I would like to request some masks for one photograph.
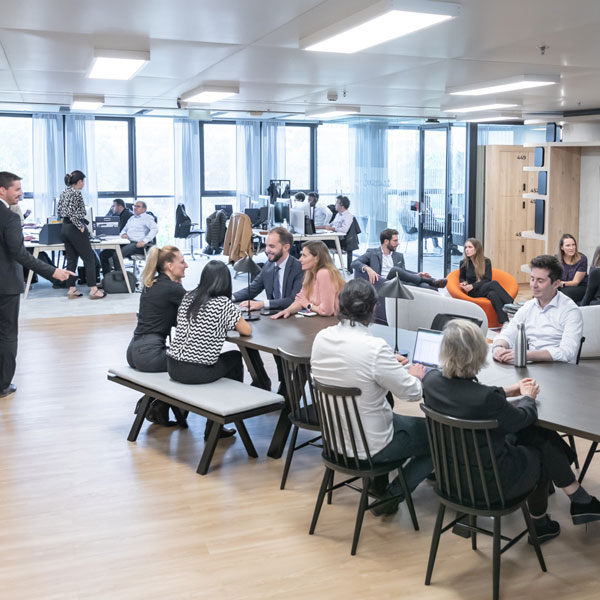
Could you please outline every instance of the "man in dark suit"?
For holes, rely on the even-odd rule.
[[[406,269],[403,254],[396,251],[399,243],[397,230],[391,229],[385,229],[380,234],[381,247],[367,249],[366,253],[352,262],[352,269],[367,274],[373,286],[380,278],[391,279],[397,274],[400,280],[407,284],[435,290],[446,286],[447,279],[433,279],[429,273],[418,273]]]
[[[16,386],[11,383],[15,371],[18,335],[18,320],[20,296],[24,289],[23,266],[34,271],[47,278],[51,277],[63,281],[74,274],[66,270],[58,269],[35,258],[25,249],[20,219],[18,215],[8,208],[17,204],[22,194],[21,178],[9,172],[0,172],[0,398],[8,396],[16,391]]]
[[[290,306],[301,289],[304,275],[300,262],[288,253],[293,243],[293,236],[285,229],[280,226],[271,230],[266,239],[266,252],[268,261],[260,273],[248,287],[233,294],[234,301],[242,302],[241,307],[248,307],[252,310],[268,309],[270,311],[277,311],[282,310]],[[270,389],[271,383],[264,369],[264,365],[258,351],[250,349],[249,354],[263,387]],[[265,301],[258,301],[253,299],[264,290],[267,297]],[[280,362],[276,360],[280,383],[283,379]]]

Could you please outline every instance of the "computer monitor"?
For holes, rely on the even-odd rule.
[[[120,233],[119,225],[120,217],[118,216],[106,216],[102,217],[95,217],[95,227],[96,235],[101,236],[118,236]]]
[[[412,359],[412,363],[419,363],[429,367],[438,367],[440,360],[439,356],[443,332],[440,331],[418,328],[415,343]]]
[[[279,200],[274,203],[274,223],[282,223],[285,219],[288,223],[290,220],[290,205],[289,201]]]
[[[305,235],[305,211],[301,208],[292,208],[290,211],[290,223],[293,229],[294,233],[301,235]]]
[[[89,230],[90,235],[94,235],[94,220],[93,209],[90,205],[89,207],[86,207],[86,215],[85,219],[86,219],[88,223],[87,226],[88,232]]]
[[[226,213],[227,218],[231,217],[233,213],[233,206],[229,204],[221,204],[219,205],[215,205],[215,210],[218,211],[220,210]]]
[[[242,212],[246,210],[245,209],[251,208],[253,207],[252,200],[251,196],[247,194],[238,194],[239,209],[241,213]]]

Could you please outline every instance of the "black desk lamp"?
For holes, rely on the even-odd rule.
[[[398,299],[411,300],[415,298],[408,289],[402,283],[399,278],[397,272],[395,277],[384,284],[377,290],[377,294],[379,297],[390,298],[395,298],[395,322],[396,328],[394,353],[397,354],[399,352],[398,347]],[[403,351],[404,354],[409,352]]]
[[[252,260],[250,256],[247,255],[234,263],[233,267],[236,272],[248,274],[248,286],[250,285],[252,278],[259,274],[261,271],[260,267]],[[260,314],[253,315],[250,309],[248,309],[248,313],[244,320],[249,321],[257,320],[260,318]]]

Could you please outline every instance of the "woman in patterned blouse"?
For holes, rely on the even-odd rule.
[[[75,272],[79,257],[81,257],[84,263],[86,278],[86,282],[90,289],[89,298],[94,299],[104,298],[105,294],[96,286],[96,257],[90,243],[89,233],[86,227],[86,209],[81,191],[84,186],[85,174],[78,170],[74,170],[71,174],[67,174],[64,179],[67,188],[62,192],[58,204],[57,211],[63,222],[61,230],[61,234],[65,247],[65,254],[67,262],[67,270]],[[68,281],[69,288],[68,295],[70,299],[81,297],[82,293],[78,291],[75,284],[77,276],[71,276]]]

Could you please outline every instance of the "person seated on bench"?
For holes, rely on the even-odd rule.
[[[232,283],[230,271],[223,262],[212,260],[207,263],[202,272],[199,284],[194,290],[185,295],[178,310],[176,333],[175,338],[167,352],[167,369],[170,376],[175,381],[186,384],[196,384],[209,383],[224,377],[243,382],[244,370],[241,353],[237,350],[221,353],[227,332],[234,329],[242,335],[248,336],[252,333],[251,325],[242,318],[239,308],[232,302]],[[235,430],[223,428],[220,437],[228,437],[235,434]],[[208,436],[213,421],[207,421],[205,432],[205,440]]]
[[[566,233],[561,238],[559,244],[559,252],[557,256],[560,260],[563,271],[561,279],[561,286],[559,290],[577,303],[581,302],[585,295],[588,279],[587,271],[588,269],[588,260],[585,254],[578,251],[577,243],[574,237],[570,234]]]
[[[407,284],[435,290],[445,287],[447,283],[447,279],[433,279],[429,273],[418,273],[406,269],[403,254],[396,251],[399,242],[397,230],[389,228],[381,231],[380,236],[381,247],[377,248],[370,248],[361,256],[353,261],[352,266],[353,270],[367,274],[371,283],[375,284],[380,278],[391,279],[398,275],[399,279]]]
[[[127,349],[127,362],[131,367],[143,372],[167,372],[167,351],[166,340],[177,321],[177,311],[186,292],[181,282],[188,266],[178,248],[171,246],[160,248],[154,246],[148,253],[145,267],[142,276],[143,287],[140,298],[137,326]],[[166,426],[176,423],[169,422],[169,405],[154,399],[146,418],[151,422]]]
[[[579,306],[600,305],[600,246],[597,246],[590,266],[589,276],[585,294]]]

